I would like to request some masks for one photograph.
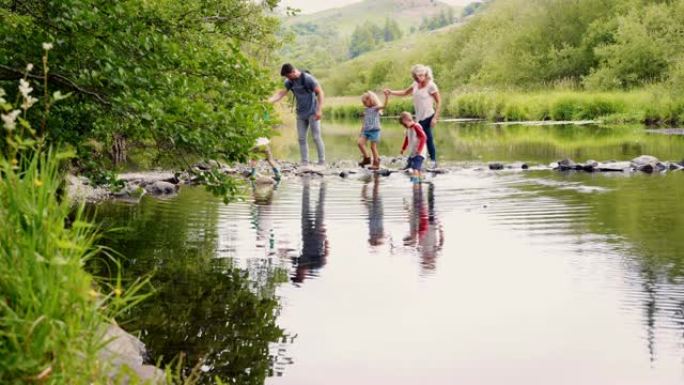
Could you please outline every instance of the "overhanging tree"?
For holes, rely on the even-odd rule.
[[[272,88],[269,76],[257,61],[265,61],[278,43],[275,37],[278,21],[269,14],[280,0],[253,1],[247,0],[156,0],[0,0],[0,85],[9,91],[18,78],[23,77],[27,63],[37,64],[29,77],[37,91],[42,91],[40,59],[42,42],[50,42],[54,46],[50,53],[49,90],[73,93],[70,102],[57,105],[50,112],[48,139],[54,143],[67,143],[81,150],[84,143],[95,141],[122,151],[126,140],[153,143],[159,150],[176,154],[193,154],[206,158],[243,159],[255,137],[266,134],[269,128],[267,97]],[[34,116],[29,115],[28,119],[40,122],[37,108]]]

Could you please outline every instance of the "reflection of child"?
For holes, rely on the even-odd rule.
[[[400,114],[400,122],[405,128],[405,135],[402,147],[401,154],[408,149],[409,153],[408,169],[412,176],[412,180],[416,183],[420,181],[421,173],[423,162],[426,156],[426,135],[421,125],[413,120],[411,114],[405,111]]]
[[[374,246],[383,245],[385,237],[383,219],[384,216],[382,199],[379,193],[379,183],[380,175],[376,173],[373,177],[372,197],[368,197],[368,183],[364,184],[362,188],[362,198],[366,205],[368,210],[369,240],[369,245]]]
[[[281,174],[279,168],[277,164],[274,160],[269,146],[270,140],[264,137],[256,138],[255,144],[250,151],[250,168],[251,166],[250,178],[255,179],[257,174],[256,167],[258,161],[257,159],[257,155],[265,156],[269,164],[272,168],[274,175],[274,179],[277,181],[281,179]]]
[[[357,144],[363,156],[363,160],[358,164],[362,167],[371,163],[371,158],[366,149],[366,143],[370,140],[370,147],[372,155],[372,162],[371,169],[378,169],[380,164],[380,160],[377,148],[377,144],[380,139],[380,116],[383,109],[387,107],[389,94],[385,94],[384,102],[381,106],[378,96],[371,91],[368,91],[361,96],[362,103],[365,107],[364,112],[364,119],[360,135]]]

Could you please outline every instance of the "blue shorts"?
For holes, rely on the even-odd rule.
[[[366,138],[368,140],[372,142],[379,142],[380,138],[380,130],[365,130],[362,132],[362,136]]]
[[[409,157],[408,162],[408,167],[415,170],[422,170],[422,166],[424,159],[424,157],[419,155],[415,155],[417,156]]]

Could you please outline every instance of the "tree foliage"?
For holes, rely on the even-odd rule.
[[[382,43],[400,39],[402,35],[401,29],[396,21],[387,18],[383,27],[377,25],[368,21],[362,24],[356,26],[351,36],[351,40],[349,46],[349,57],[354,58],[366,52],[373,50]]]
[[[355,94],[364,87],[377,61],[390,61],[397,70],[388,75],[382,86],[406,87],[410,79],[407,74],[412,64],[423,63],[432,66],[438,83],[443,90],[459,88],[500,88],[537,89],[558,85],[595,90],[628,89],[663,83],[671,90],[684,90],[684,0],[657,1],[635,0],[500,0],[484,3],[476,9],[477,13],[462,26],[446,32],[420,35],[420,43],[407,50],[400,45],[386,47],[376,55],[366,55],[330,70],[330,78],[320,77],[321,81],[334,85],[327,88],[330,94]]]
[[[50,61],[49,89],[74,93],[70,102],[55,106],[50,115],[49,141],[70,144],[81,150],[89,140],[109,144],[115,136],[155,144],[160,151],[241,160],[256,136],[266,134],[268,125],[268,107],[264,101],[272,86],[257,59],[265,59],[278,43],[274,34],[279,22],[267,14],[279,1],[220,0],[216,1],[189,0],[181,2],[170,0],[147,1],[143,0],[0,0],[0,82],[20,78],[26,63],[35,63],[39,73],[41,42],[53,43]],[[38,72],[29,75],[32,86],[41,91]],[[28,115],[30,121],[39,117]]]

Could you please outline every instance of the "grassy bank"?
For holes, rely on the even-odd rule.
[[[84,220],[80,210],[74,214],[69,202],[60,198],[64,181],[55,156],[41,155],[28,156],[17,166],[4,157],[0,159],[0,217],[2,221],[0,228],[0,384],[29,384],[33,383],[72,384],[111,383],[108,363],[99,354],[103,344],[103,326],[110,322],[115,313],[129,304],[135,291],[124,292],[119,282],[111,286],[95,284],[93,277],[84,270],[84,264],[101,252],[95,245],[97,234],[94,228]]]
[[[629,91],[597,92],[570,90],[535,91],[531,92],[513,91],[470,91],[466,92],[456,91],[446,96],[442,113],[442,117],[461,118],[477,118],[493,121],[585,120],[601,120],[607,123],[635,123],[676,125],[684,121],[684,97],[675,96],[661,88],[655,88]],[[326,117],[334,118],[357,118],[363,110],[359,102],[352,104],[348,97],[332,98],[325,110]],[[387,115],[393,115],[402,110],[413,111],[411,98],[391,100]]]

